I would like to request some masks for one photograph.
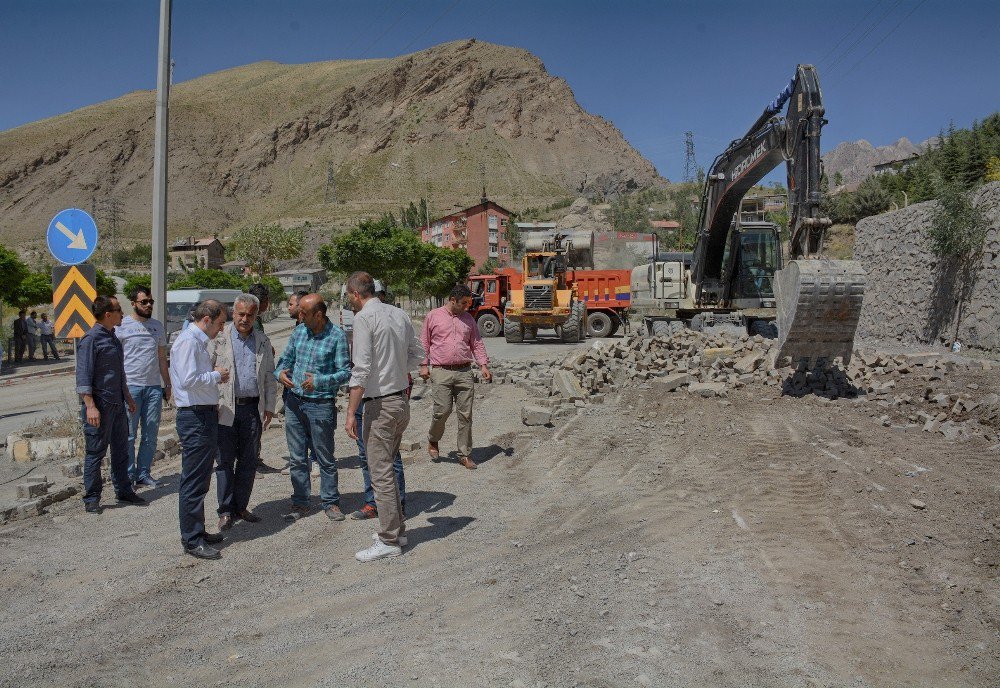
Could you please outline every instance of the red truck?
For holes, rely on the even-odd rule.
[[[611,337],[623,326],[628,329],[628,312],[631,304],[630,281],[631,272],[627,270],[578,270],[568,271],[567,281],[575,284],[578,298],[585,303],[587,311],[587,335],[594,337]],[[505,268],[494,274],[471,276],[468,284],[476,298],[469,312],[476,320],[483,338],[503,335],[503,314],[511,290],[521,289],[523,281],[521,272],[511,268]]]

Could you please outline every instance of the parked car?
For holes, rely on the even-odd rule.
[[[181,289],[167,291],[166,318],[165,329],[168,340],[168,344],[172,344],[181,330],[193,320],[192,315],[194,309],[197,304],[207,299],[214,299],[227,306],[227,320],[231,320],[234,301],[244,292],[234,289]]]

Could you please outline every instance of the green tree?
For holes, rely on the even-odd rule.
[[[892,199],[888,192],[884,190],[877,177],[873,177],[864,181],[853,195],[852,200],[852,213],[855,220],[883,213],[889,209]]]
[[[304,232],[300,229],[285,229],[277,224],[256,224],[239,229],[230,239],[226,252],[228,258],[246,261],[252,274],[267,275],[273,271],[273,263],[277,260],[289,260],[297,257],[301,254],[304,244]]]
[[[17,288],[30,273],[28,266],[20,260],[15,252],[0,245],[0,300],[11,305],[15,305],[14,296]]]
[[[101,269],[97,269],[95,278],[96,284],[96,290],[99,295],[107,296],[111,297],[116,295],[117,291],[117,283]]]
[[[524,254],[525,246],[524,240],[517,225],[517,221],[521,220],[519,215],[513,215],[508,219],[507,236],[507,241],[510,251],[512,264],[520,261]]]
[[[838,171],[834,175],[833,180],[834,188],[838,188],[843,185],[844,181],[842,173]]]
[[[145,274],[127,273],[123,276],[125,280],[125,284],[123,290],[126,295],[131,294],[133,289],[142,287],[147,290],[151,290],[151,275]]]
[[[500,262],[495,258],[488,258],[479,269],[476,274],[481,275],[491,275],[496,273],[500,268]]]
[[[44,304],[52,302],[53,295],[51,274],[47,272],[35,272],[27,275],[16,287],[11,295],[12,305],[22,308]]]

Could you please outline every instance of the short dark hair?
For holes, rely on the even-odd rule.
[[[26,311],[23,309],[22,309],[18,311],[18,316],[21,316],[26,315]]]
[[[35,317],[37,314],[37,312],[33,310],[33,311],[30,312],[30,316],[33,317]]]
[[[147,287],[143,285],[135,285],[130,291],[128,295],[129,300],[133,302],[137,301],[140,293],[144,293],[148,296],[152,296],[151,287]]]
[[[473,295],[467,285],[459,283],[452,288],[448,298],[458,301],[464,298],[470,297],[470,299]]]
[[[206,299],[198,304],[193,311],[193,321],[198,322],[207,316],[213,322],[218,319],[219,315],[226,312],[226,307],[218,301],[213,299]]]
[[[270,292],[267,286],[261,283],[255,283],[247,289],[247,293],[251,294],[257,298],[261,305],[265,303],[270,303]]]
[[[356,292],[363,297],[373,297],[375,294],[374,280],[369,273],[362,271],[357,271],[349,275],[346,286],[348,292]]]
[[[102,295],[98,295],[95,299],[92,305],[92,312],[97,320],[101,320],[106,313],[110,312],[113,308],[112,302],[117,300],[116,298]]]

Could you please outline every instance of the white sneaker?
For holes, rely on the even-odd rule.
[[[375,543],[370,548],[356,552],[356,560],[363,562],[370,562],[381,558],[397,556],[401,555],[401,547],[388,545],[383,542],[378,538]]]
[[[398,542],[401,547],[407,545],[407,538],[404,534],[398,537]],[[378,533],[373,533],[372,536],[373,541],[379,542],[380,540]]]

